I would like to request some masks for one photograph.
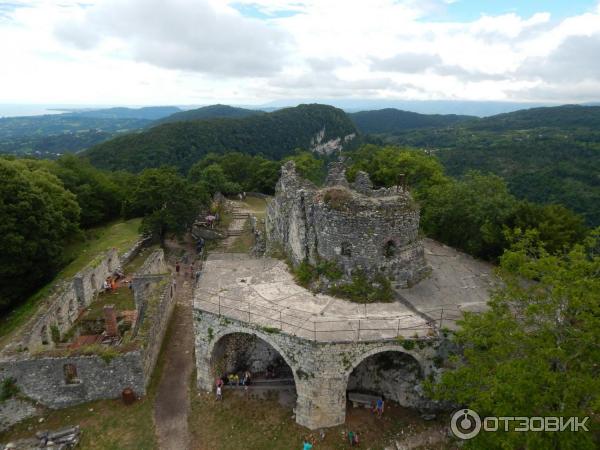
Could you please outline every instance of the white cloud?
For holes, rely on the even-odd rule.
[[[161,67],[237,77],[269,75],[278,71],[283,63],[288,37],[285,33],[260,21],[242,17],[233,11],[217,11],[209,2],[202,0],[171,0],[167,3],[161,0],[109,0],[86,10],[82,18],[63,22],[58,25],[56,32],[59,37],[81,48],[89,48],[106,39],[114,38],[122,42],[133,59]]]
[[[510,100],[524,99],[573,101],[598,100],[600,35],[600,5],[587,13],[556,20],[545,10],[526,18],[513,13],[496,16],[486,15],[468,23],[431,21],[431,15],[450,7],[447,0],[175,0],[89,0],[85,6],[76,0],[17,0],[21,7],[0,11],[0,48],[5,62],[0,70],[0,101],[15,102],[173,104],[224,102],[235,103],[259,103],[286,98],[346,96],[356,98]],[[240,4],[264,14],[265,19],[246,17],[235,8]]]

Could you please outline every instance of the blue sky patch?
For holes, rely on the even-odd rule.
[[[458,0],[447,5],[444,11],[441,11],[431,17],[423,18],[423,20],[452,21],[464,22],[476,20],[484,14],[495,16],[510,13],[514,13],[522,17],[529,17],[538,12],[549,12],[553,19],[561,19],[570,16],[581,14],[593,9],[599,2],[592,0],[571,0],[567,1],[563,0],[559,1],[555,0],[523,0],[519,1],[495,0]]]
[[[269,19],[291,17],[299,13],[298,11],[290,10],[265,11],[264,9],[260,8],[260,6],[255,4],[244,4],[234,3],[230,5],[244,16],[246,17],[264,20]]]

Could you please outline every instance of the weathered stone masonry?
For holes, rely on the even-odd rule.
[[[409,192],[400,187],[374,190],[367,174],[360,171],[354,184],[350,186],[345,177],[345,169],[342,163],[333,163],[324,188],[318,189],[313,184],[297,175],[293,161],[282,166],[282,175],[276,186],[276,195],[268,207],[266,225],[268,252],[280,245],[295,265],[305,260],[314,265],[321,259],[337,262],[343,269],[346,279],[350,279],[353,272],[359,270],[371,277],[382,274],[391,279],[397,287],[406,287],[414,284],[427,275],[429,269],[425,262],[423,246],[418,234],[419,220],[419,211]]]
[[[334,426],[344,423],[346,411],[346,391],[350,375],[355,367],[370,356],[388,351],[401,352],[413,357],[420,365],[422,376],[426,377],[437,371],[432,362],[438,351],[437,340],[429,339],[420,340],[421,344],[407,351],[398,340],[366,342],[315,342],[268,329],[255,325],[195,309],[194,314],[196,360],[198,388],[209,391],[214,390],[214,381],[217,374],[213,373],[213,350],[220,339],[232,333],[244,333],[257,336],[278,351],[285,361],[292,369],[297,393],[296,422],[311,429]],[[429,404],[429,400],[423,397],[423,405]]]
[[[0,355],[0,379],[14,378],[21,392],[30,398],[50,407],[58,408],[93,400],[119,397],[124,388],[132,388],[138,395],[143,395],[149,382],[161,345],[174,304],[175,289],[164,261],[164,254],[162,250],[157,250],[148,257],[146,262],[133,278],[139,290],[135,296],[138,313],[137,327],[131,340],[131,349],[121,349],[117,347],[110,353],[100,353],[54,356],[52,349],[40,352],[16,351],[14,346],[6,347]],[[59,304],[51,304],[50,312],[64,306],[59,303],[71,299],[60,296],[53,300]],[[36,327],[25,327],[23,331],[25,337],[32,330],[37,331]],[[17,339],[18,342],[31,342],[31,339]],[[114,267],[120,264],[117,258]],[[109,267],[101,262],[100,267]]]

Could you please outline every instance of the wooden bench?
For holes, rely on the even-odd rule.
[[[348,400],[353,403],[353,407],[357,407],[362,404],[364,407],[369,408],[375,405],[378,400],[382,399],[380,396],[365,394],[354,392],[348,392]]]

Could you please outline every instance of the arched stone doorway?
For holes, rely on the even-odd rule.
[[[384,398],[385,401],[392,401],[404,407],[421,409],[426,407],[431,401],[424,396],[421,385],[424,379],[423,369],[417,359],[411,354],[395,349],[383,349],[379,351],[372,352],[357,359],[349,371],[347,381],[347,395],[354,393],[365,394]],[[347,404],[352,405],[351,400]]]
[[[240,332],[232,332],[222,336],[215,341],[210,353],[210,372],[214,381],[221,376],[232,387],[237,387],[237,381],[231,381],[232,375],[239,377],[240,384],[245,372],[249,371],[251,375],[250,391],[259,395],[266,392],[278,391],[280,403],[286,406],[294,407],[297,399],[295,373],[280,351],[264,339],[255,334]]]

